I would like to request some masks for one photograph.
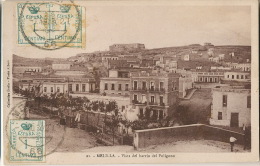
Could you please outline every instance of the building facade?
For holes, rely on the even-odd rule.
[[[105,95],[124,96],[129,96],[129,83],[130,85],[129,71],[125,70],[109,70],[109,75],[108,77],[104,77],[100,79],[100,93]]]
[[[243,87],[235,87],[230,86],[226,87],[214,88],[212,90],[212,98],[213,98],[212,102],[211,115],[210,124],[213,125],[217,125],[235,127],[243,127],[243,124],[247,126],[251,125],[251,91],[250,89],[246,89]]]
[[[222,78],[224,78],[224,72],[199,72],[195,71],[194,73],[193,71],[194,81],[194,82],[199,83],[219,83]]]
[[[234,71],[229,71],[224,73],[224,79],[222,80],[227,81],[231,81],[246,82],[250,82],[251,78],[250,72]]]
[[[19,88],[23,90],[26,90],[37,89],[38,92],[42,94],[46,94],[48,95],[54,93],[91,93],[95,92],[96,87],[95,86],[95,80],[91,78],[69,78],[71,79],[65,78],[29,78],[27,79],[21,79],[19,82]]]
[[[41,66],[14,66],[13,69],[13,74],[22,74],[26,72],[34,72],[39,73],[43,71],[41,70],[43,70]]]
[[[155,73],[142,71],[144,72],[135,72],[131,73],[130,80],[130,99],[132,107],[134,108],[139,115],[139,117],[149,117],[155,119],[162,119],[171,114],[169,107],[175,104],[177,100],[178,96],[179,82],[179,74],[173,73],[163,73],[157,72]]]

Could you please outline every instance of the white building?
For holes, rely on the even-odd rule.
[[[209,70],[222,70],[225,71],[223,70],[227,71],[231,70],[231,67],[217,66],[211,66],[211,69]]]
[[[220,61],[220,57],[211,57],[210,56],[209,61],[215,62],[219,62]]]
[[[55,78],[35,78],[21,79],[19,82],[19,88],[23,90],[35,89],[38,88],[39,93],[48,95],[54,93],[69,93],[67,92],[74,93],[89,93],[94,92],[96,88],[95,84],[95,80],[92,78],[70,78],[70,79],[63,77],[65,78],[57,78],[53,77]]]
[[[251,71],[251,63],[227,63],[227,65],[233,69],[239,70],[242,71]]]
[[[247,126],[251,125],[251,91],[250,89],[246,89],[243,87],[236,87],[226,86],[228,87],[213,88],[212,91],[212,98],[213,98],[212,102],[211,115],[210,124],[213,125],[217,125],[235,127],[242,127],[243,125],[247,125]]]
[[[220,54],[218,55],[219,59],[220,60],[224,60],[225,56],[225,54]]]
[[[103,56],[102,58],[102,62],[105,62],[109,60],[118,60],[120,58],[117,56]]]
[[[224,73],[224,79],[222,80],[229,81],[236,81],[243,82],[247,82],[251,81],[251,76],[249,72],[235,71],[229,71]]]
[[[185,54],[187,55],[183,55],[183,60],[185,61],[189,61],[190,59],[190,58],[189,54]]]
[[[13,69],[13,73],[16,74],[22,74],[26,72],[38,72],[36,73],[41,72],[42,72],[42,67],[40,66],[14,66]]]

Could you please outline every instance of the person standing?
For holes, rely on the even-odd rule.
[[[236,138],[231,136],[230,138],[231,152],[233,152],[234,145],[237,140]]]

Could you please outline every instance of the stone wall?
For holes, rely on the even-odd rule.
[[[200,139],[211,140],[220,141],[229,143],[229,138],[232,136],[236,138],[238,144],[243,144],[244,142],[244,136],[243,134],[231,131],[216,127],[214,127],[207,125],[199,124],[195,124],[193,125],[187,125],[183,126],[171,127],[153,129],[141,130],[135,131],[134,136],[134,148],[138,150],[145,148],[151,145],[158,145],[166,143],[170,143],[178,141],[193,140],[202,140]]]

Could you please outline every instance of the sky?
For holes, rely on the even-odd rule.
[[[72,48],[64,48],[53,51],[46,51],[30,47],[14,47],[14,54],[26,57],[35,57],[36,52],[38,58],[52,57],[59,58],[67,58],[75,55],[79,53],[83,53],[97,51],[104,51],[109,49],[109,45],[117,43],[144,43],[147,49],[166,47],[180,46],[198,43],[198,44],[202,44],[206,42],[210,42],[215,45],[251,45],[251,19],[250,7],[244,6],[160,6],[94,6],[86,6],[86,20],[87,24],[86,29],[86,49]]]

